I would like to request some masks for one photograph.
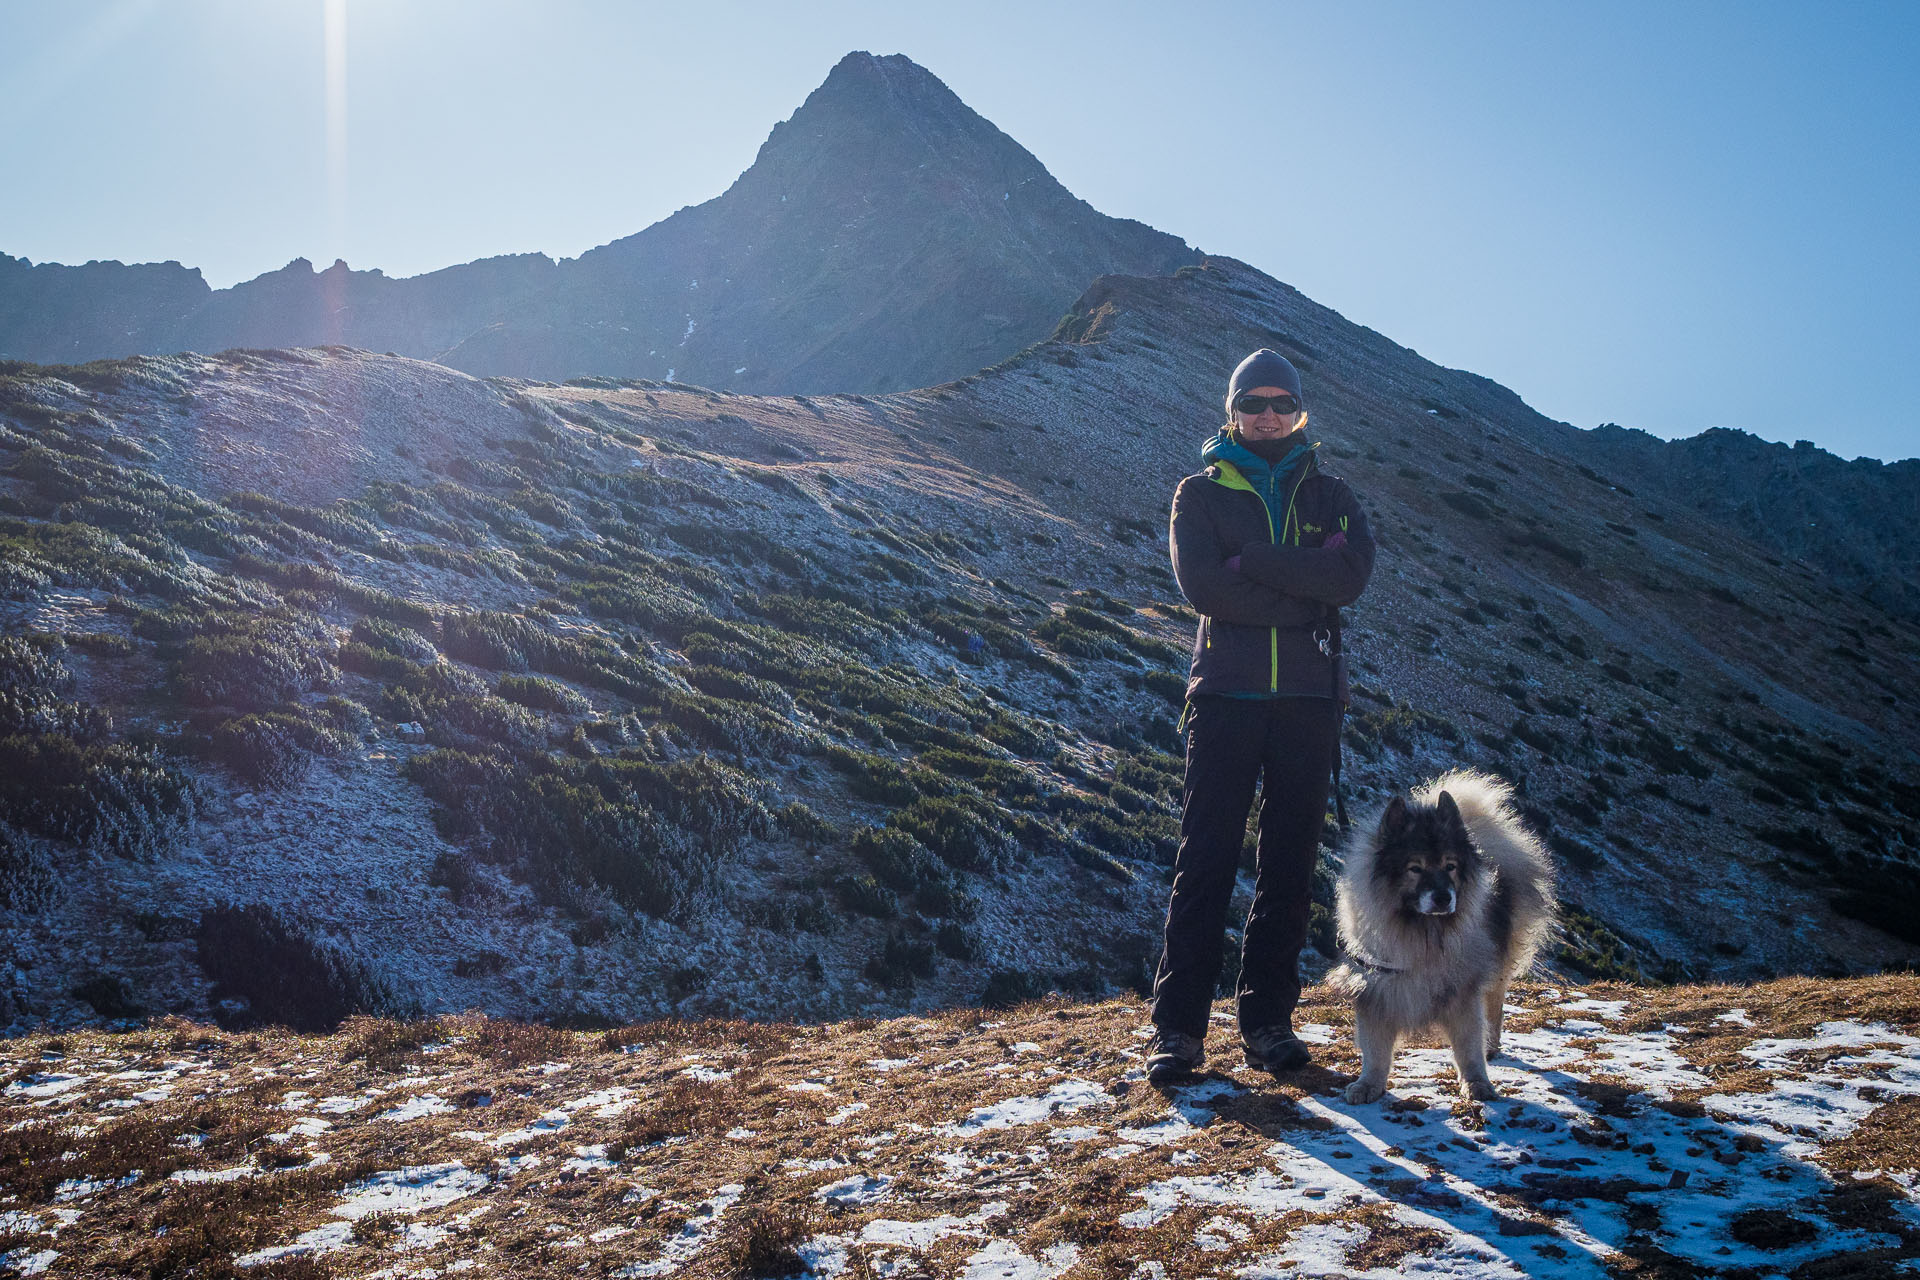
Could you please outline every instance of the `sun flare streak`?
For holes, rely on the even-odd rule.
[[[344,248],[347,218],[347,125],[346,36],[347,0],[324,0],[324,74],[326,171],[330,235],[336,248]]]

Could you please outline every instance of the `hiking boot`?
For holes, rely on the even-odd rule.
[[[1300,1070],[1310,1063],[1311,1055],[1307,1045],[1296,1037],[1288,1026],[1276,1025],[1242,1032],[1247,1067],[1279,1074]]]
[[[1202,1039],[1176,1031],[1157,1029],[1147,1046],[1147,1079],[1151,1084],[1163,1084],[1190,1077],[1198,1073],[1204,1065],[1205,1058]]]

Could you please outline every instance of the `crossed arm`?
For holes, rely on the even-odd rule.
[[[1224,547],[1211,520],[1192,499],[1185,481],[1175,495],[1170,528],[1170,544],[1175,575],[1182,592],[1197,611],[1220,622],[1268,627],[1306,627],[1331,618],[1336,608],[1352,603],[1361,594],[1371,573],[1376,548],[1364,517],[1344,484],[1337,494],[1336,511],[1346,519],[1344,545],[1318,548],[1286,547],[1262,543]],[[1231,557],[1239,557],[1238,569],[1227,566]]]
[[[1352,604],[1365,589],[1373,566],[1376,548],[1367,523],[1349,488],[1343,482],[1336,491],[1335,512],[1345,525],[1328,540],[1341,542],[1338,546],[1314,548],[1250,543],[1239,549],[1241,571],[1256,582],[1289,595],[1320,601],[1337,608]]]

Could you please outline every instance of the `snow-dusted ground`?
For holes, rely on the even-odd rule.
[[[19,1274],[111,1268],[145,1237],[155,1194],[214,1194],[287,1174],[219,1151],[187,1121],[218,1099],[248,1096],[300,1121],[273,1144],[309,1178],[337,1170],[327,1194],[271,1216],[233,1257],[242,1265],[318,1257],[342,1275],[593,1274],[730,1275],[754,1233],[779,1238],[795,1274],[1044,1279],[1075,1271],[1139,1276],[1602,1277],[1659,1265],[1687,1275],[1777,1276],[1820,1262],[1826,1275],[1902,1274],[1920,1259],[1918,980],[1884,979],[1913,989],[1854,1018],[1851,988],[1809,1013],[1809,982],[1739,1004],[1614,990],[1607,1000],[1545,987],[1517,995],[1491,1104],[1460,1102],[1443,1047],[1403,1048],[1385,1100],[1352,1107],[1339,1094],[1353,1056],[1341,1026],[1302,1019],[1320,1063],[1282,1081],[1240,1068],[1217,1032],[1213,1073],[1165,1093],[1145,1085],[1138,1049],[1139,1009],[1122,1004],[1022,1010],[1002,1018],[781,1030],[758,1044],[582,1041],[563,1060],[516,1067],[469,1057],[459,1034],[394,1074],[372,1075],[331,1041],[219,1042],[154,1056],[109,1036],[44,1050],[27,1041],[0,1098],[0,1136],[63,1126],[75,1151],[132,1116],[181,1125],[179,1167],[166,1177],[93,1165],[39,1202],[0,1198],[0,1268]]]

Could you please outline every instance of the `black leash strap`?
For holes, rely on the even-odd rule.
[[[1343,697],[1342,676],[1346,661],[1341,634],[1337,628],[1331,627],[1316,632],[1314,637],[1322,654],[1330,658],[1330,694],[1336,708],[1337,720],[1331,779],[1337,820],[1340,831],[1344,834],[1349,828],[1341,777],[1343,750],[1344,724],[1347,712],[1347,699]]]
[[[1344,802],[1343,789],[1341,783],[1341,767],[1343,752],[1344,723],[1346,716],[1346,708],[1344,704],[1337,704],[1337,712],[1339,717],[1333,759],[1332,780],[1337,820],[1340,831],[1344,834],[1349,830],[1349,821]]]

